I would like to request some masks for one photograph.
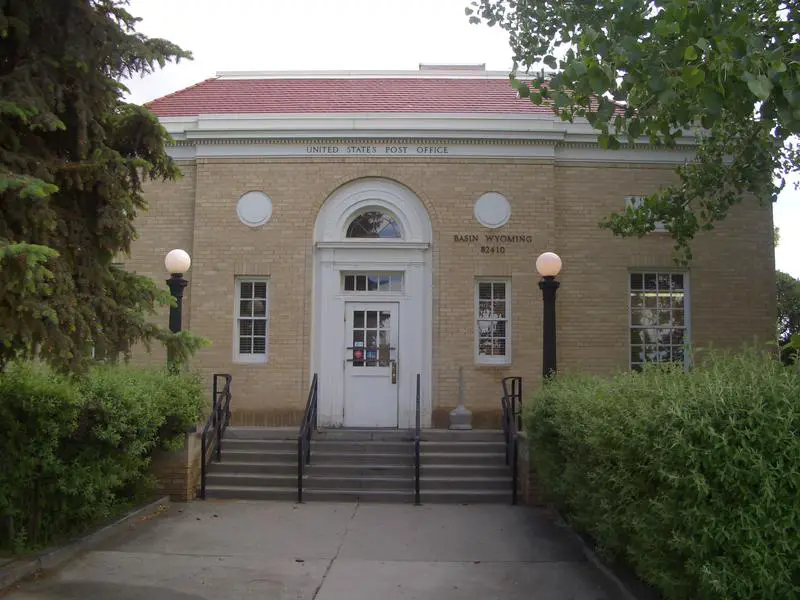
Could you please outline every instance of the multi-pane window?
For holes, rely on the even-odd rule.
[[[688,277],[685,273],[667,272],[636,272],[630,274],[630,363],[632,368],[638,370],[646,363],[651,362],[685,361],[684,347],[688,342]]]
[[[510,362],[510,339],[509,320],[510,286],[508,281],[500,280],[479,280],[476,285],[476,359],[478,363],[487,364],[506,364]]]
[[[343,274],[342,287],[345,292],[403,292],[403,272],[386,272],[384,273],[365,273]]]
[[[237,279],[236,346],[236,359],[243,362],[267,362],[268,301],[268,288],[267,279]]]
[[[392,324],[391,312],[375,310],[354,310],[352,314],[352,367],[389,367],[393,349],[390,345]]]

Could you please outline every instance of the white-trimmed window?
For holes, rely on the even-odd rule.
[[[239,362],[262,363],[267,361],[268,351],[268,323],[269,319],[268,278],[236,278],[236,311],[235,334],[235,360]]]
[[[386,293],[391,292],[398,293],[403,291],[404,277],[404,272],[360,272],[356,273],[342,273],[342,290],[346,293],[374,293],[372,292]]]
[[[629,279],[630,307],[630,364],[632,369],[639,370],[643,364],[650,362],[660,363],[672,361],[686,363],[687,359],[685,347],[689,342],[689,287],[688,274],[683,272],[654,271],[630,272]]]
[[[625,205],[626,209],[629,207],[636,209],[642,206],[644,202],[646,196],[625,196]],[[655,222],[654,225],[654,232],[665,232],[666,230],[665,226],[663,222]]]
[[[509,279],[478,279],[476,283],[475,299],[476,319],[476,360],[477,364],[501,365],[510,363],[510,300],[511,296],[510,283]]]

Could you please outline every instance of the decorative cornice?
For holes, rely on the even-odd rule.
[[[482,139],[476,138],[466,139],[430,138],[377,138],[373,137],[353,138],[317,138],[299,139],[295,137],[283,138],[235,138],[213,139],[174,140],[166,147],[189,148],[200,146],[231,146],[235,145],[264,146],[293,145],[297,146],[320,145],[355,145],[376,144],[397,145],[402,144],[421,145],[496,146],[550,146],[555,148],[590,149],[599,149],[598,144],[586,141],[535,139]],[[672,149],[646,142],[631,144],[627,142],[621,142],[620,150],[655,151],[666,151],[683,152],[690,151],[693,146],[685,144],[680,147]]]
[[[182,147],[189,147],[205,145],[270,145],[293,144],[297,145],[380,144],[394,145],[403,144],[475,145],[520,146],[541,145],[553,145],[553,141],[545,139],[489,139],[471,138],[403,137],[385,138],[381,137],[343,138],[308,138],[285,137],[281,138],[226,138],[220,139],[206,138],[174,140],[169,146]]]
[[[557,163],[604,163],[681,164],[690,158],[694,148],[694,139],[687,135],[672,149],[652,145],[647,138],[641,138],[638,143],[623,143],[618,151],[601,150],[597,142],[598,133],[586,122],[565,122],[548,115],[458,114],[376,114],[312,114],[302,115],[246,114],[164,118],[161,122],[174,138],[169,153],[177,160],[260,158],[394,160],[524,159],[553,161]]]
[[[314,146],[374,144],[379,146],[429,144],[453,146],[457,148],[476,147],[492,148],[495,155],[499,148],[596,148],[598,132],[583,120],[564,122],[551,115],[533,114],[424,114],[402,113],[332,114],[241,114],[162,118],[161,122],[173,138],[175,148],[239,147],[238,155],[252,153],[244,148],[308,145]],[[690,131],[677,141],[678,152],[694,148],[695,140]],[[641,138],[637,144],[623,144],[623,149],[654,149],[647,138]],[[276,150],[266,150],[272,155]]]

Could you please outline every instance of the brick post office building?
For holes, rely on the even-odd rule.
[[[235,380],[234,423],[265,426],[298,424],[313,373],[319,376],[319,424],[325,426],[408,428],[414,420],[416,374],[422,377],[422,426],[444,427],[459,398],[459,367],[463,371],[464,400],[476,426],[497,426],[501,378],[522,375],[529,391],[539,383],[542,363],[542,298],[534,260],[543,251],[555,251],[564,260],[557,300],[558,367],[561,372],[613,373],[652,360],[684,360],[682,345],[727,347],[774,338],[772,208],[743,203],[715,231],[698,236],[690,268],[677,268],[672,259],[672,239],[659,231],[638,239],[620,239],[597,226],[602,217],[674,179],[674,166],[692,155],[690,144],[673,151],[643,145],[614,151],[600,149],[588,124],[560,122],[549,110],[517,97],[505,74],[473,68],[423,68],[409,72],[226,73],[149,103],[175,141],[169,150],[184,174],[180,182],[150,182],[145,189],[150,208],[137,221],[139,236],[126,267],[164,281],[164,254],[178,247],[192,255],[182,326],[213,341],[194,361],[205,373],[230,372]]]

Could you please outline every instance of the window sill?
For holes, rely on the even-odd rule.
[[[505,369],[513,367],[513,361],[509,361],[502,362],[482,362],[476,361],[474,364],[476,368],[481,369],[495,370],[498,369]]]
[[[267,365],[269,361],[266,358],[262,360],[258,360],[240,357],[234,357],[233,363],[237,365],[252,366]]]

